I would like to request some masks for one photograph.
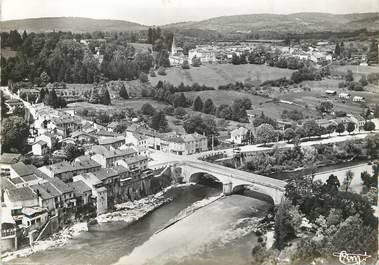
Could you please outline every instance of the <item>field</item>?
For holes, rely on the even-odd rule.
[[[197,67],[192,67],[188,70],[184,70],[179,67],[173,67],[166,70],[167,74],[166,76],[149,77],[151,84],[154,85],[160,80],[165,80],[175,85],[178,85],[182,82],[188,85],[193,83],[197,83],[209,86],[216,87],[230,83],[233,83],[237,81],[242,82],[249,78],[253,80],[258,80],[262,81],[276,79],[284,77],[290,78],[293,70],[279,68],[262,65],[246,64],[242,65],[222,64],[208,64]]]
[[[275,119],[280,119],[282,114],[283,110],[296,110],[304,112],[306,108],[299,106],[280,103],[277,104],[272,102],[272,99],[250,94],[241,92],[232,91],[216,90],[212,91],[186,92],[186,96],[188,95],[192,98],[199,96],[205,101],[207,98],[211,98],[215,105],[227,104],[232,105],[233,100],[241,98],[249,98],[252,103],[252,109],[255,110],[255,113],[259,113],[262,111],[267,115]],[[307,110],[306,116],[314,116],[318,113],[312,110]]]

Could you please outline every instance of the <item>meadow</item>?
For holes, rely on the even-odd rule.
[[[178,85],[182,82],[187,85],[198,83],[201,85],[211,86],[216,88],[221,85],[224,85],[229,83],[242,82],[247,79],[265,81],[285,77],[290,78],[293,71],[294,70],[277,68],[264,65],[246,64],[241,65],[225,64],[209,64],[198,67],[191,67],[190,69],[184,70],[180,67],[173,67],[166,70],[167,76],[162,76],[158,75],[155,77],[148,77],[152,85],[156,85],[158,81],[162,81],[165,80],[174,85]]]

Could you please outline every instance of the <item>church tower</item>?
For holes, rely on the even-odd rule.
[[[172,45],[171,50],[171,55],[175,55],[177,53],[177,49],[175,41],[175,37],[173,37]]]

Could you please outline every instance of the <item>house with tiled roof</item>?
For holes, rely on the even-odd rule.
[[[240,128],[235,129],[230,132],[230,140],[232,143],[239,144],[245,143],[247,142],[249,138],[249,134],[250,132],[247,128],[243,127],[238,127]]]
[[[107,149],[112,148],[116,149],[125,144],[125,137],[121,136],[117,136],[115,137],[106,137],[98,139],[98,142],[100,146],[103,146],[107,148]]]
[[[174,153],[180,155],[187,155],[205,151],[208,150],[208,142],[206,137],[197,133],[192,134],[174,135],[168,135],[168,134],[161,136],[161,149],[162,151]]]
[[[33,155],[40,156],[42,156],[48,153],[49,151],[48,143],[42,140],[37,140],[39,141],[34,142],[32,146],[32,151]]]
[[[9,176],[10,174],[10,166],[20,161],[21,155],[22,154],[14,153],[3,153],[1,154],[0,155],[0,170],[1,176]]]
[[[71,182],[67,184],[73,188],[75,197],[77,201],[77,206],[81,206],[86,205],[91,202],[92,191],[91,187],[81,180],[73,182]]]
[[[50,165],[44,166],[39,168],[39,170],[47,175],[52,178],[55,177],[60,179],[66,182],[70,182],[73,176],[84,173],[96,171],[101,168],[101,165],[95,161],[88,158],[86,159],[82,158],[78,159],[78,158],[71,163],[67,162],[69,161],[64,161]]]
[[[12,215],[18,215],[23,207],[30,207],[37,206],[39,205],[38,198],[38,197],[33,191],[30,187],[22,187],[20,188],[13,189],[7,190],[5,190],[4,195],[4,202],[6,206],[11,208],[12,210]]]
[[[116,165],[119,165],[124,167],[130,170],[130,171],[143,170],[147,168],[148,161],[148,157],[146,156],[136,156],[132,157],[121,160],[116,161]]]
[[[91,158],[100,164],[102,168],[108,168],[113,166],[117,160],[120,160],[135,156],[137,155],[137,151],[131,148],[120,150],[119,149],[109,150],[103,146],[93,146],[91,150],[91,151],[95,154],[91,156]]]

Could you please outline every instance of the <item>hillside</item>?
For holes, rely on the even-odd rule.
[[[259,32],[260,31],[270,31],[296,33],[331,31],[351,31],[365,28],[369,30],[378,30],[379,26],[379,13],[366,13],[339,15],[323,13],[297,13],[295,14],[286,15],[268,14],[258,14],[225,16],[194,22],[178,23],[164,26],[170,28],[179,28],[186,29],[193,28],[205,30],[213,30],[224,33],[226,32],[247,31]]]
[[[45,18],[35,18],[19,20],[10,20],[1,22],[1,31],[7,31],[15,29],[24,31],[24,29],[30,32],[37,32],[60,31],[83,32],[106,31],[134,31],[146,29],[147,27],[140,24],[121,20],[95,19],[75,17],[49,17]]]
[[[299,33],[311,32],[340,31],[352,31],[366,28],[368,31],[379,30],[379,13],[362,13],[339,15],[324,13],[297,13],[288,15],[268,14],[260,14],[238,15],[217,17],[199,21],[180,22],[161,26],[161,27],[175,31],[181,31],[190,36],[199,34],[199,30],[203,35],[234,32],[241,31],[264,32]],[[57,31],[88,32],[99,31],[134,31],[147,29],[147,26],[136,23],[121,20],[80,18],[78,17],[52,17],[48,18],[35,18],[19,20],[11,20],[1,22],[1,31],[8,31],[14,29],[32,31],[36,32]]]

